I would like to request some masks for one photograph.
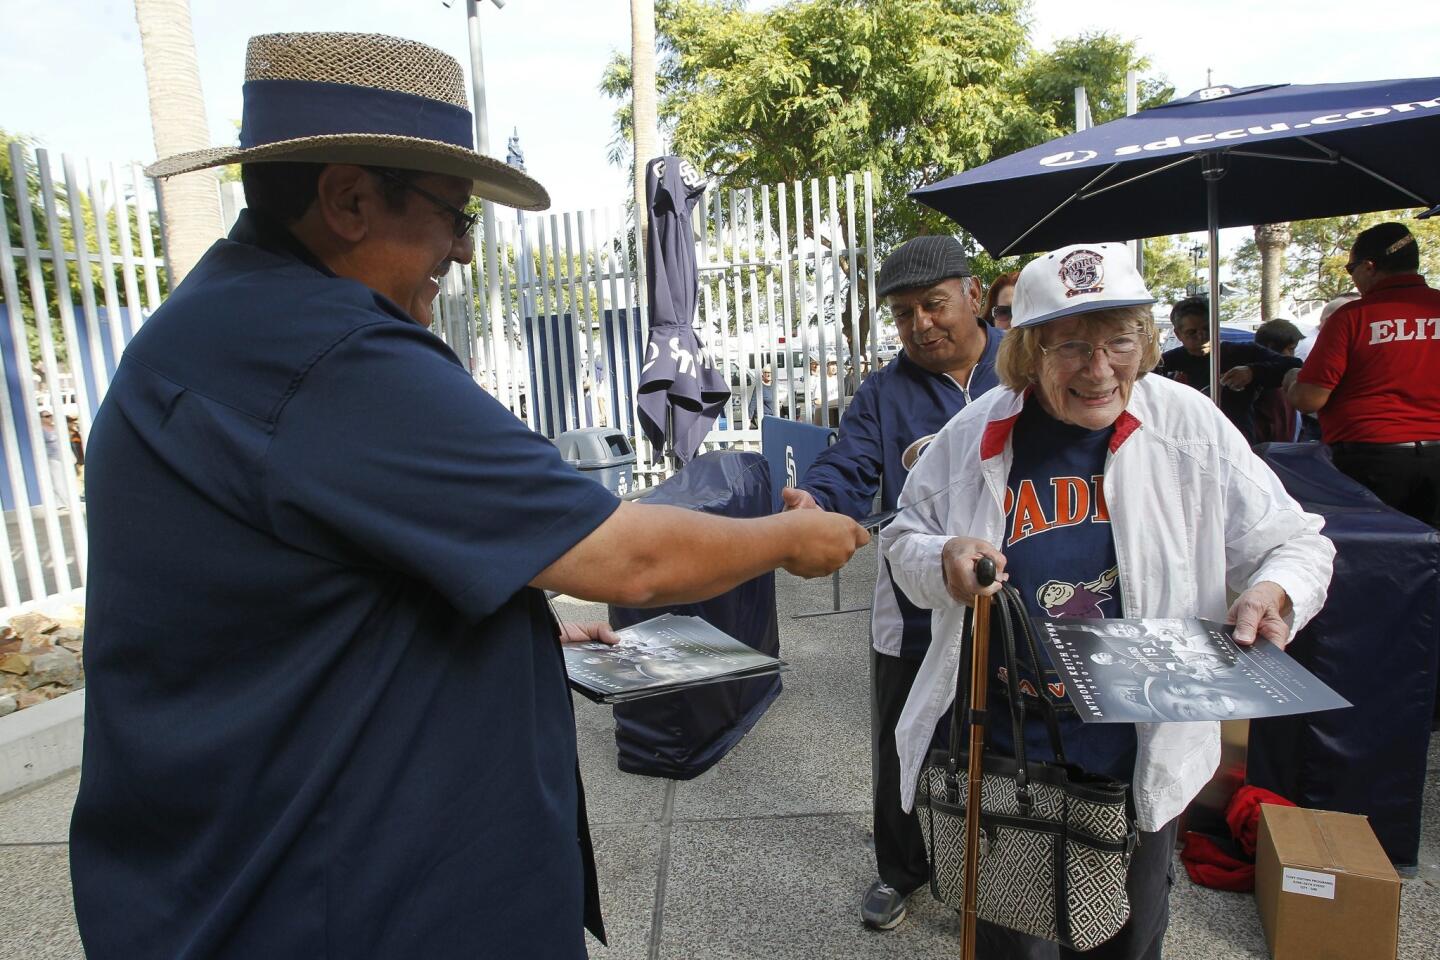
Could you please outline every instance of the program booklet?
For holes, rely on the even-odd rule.
[[[700,685],[777,673],[788,665],[782,660],[765,655],[723,632],[699,617],[668,614],[616,631],[621,641],[616,645],[594,642],[563,644],[563,649],[570,687],[584,696],[599,703],[616,703],[678,691]]]
[[[1262,640],[1243,648],[1232,640],[1234,626],[1197,619],[1032,619],[1041,643],[1048,644],[1050,656],[1081,719],[1088,722],[1158,722],[1246,719],[1315,712],[1350,706],[1348,702],[1275,645]]]

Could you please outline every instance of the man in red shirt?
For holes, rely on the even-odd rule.
[[[1440,291],[1429,287],[1418,273],[1419,257],[1417,242],[1404,225],[1390,221],[1358,234],[1346,267],[1362,297],[1337,311],[1323,327],[1307,360],[1287,394],[1292,405],[1302,412],[1318,412],[1324,442],[1332,447],[1336,467],[1371,490],[1385,503],[1433,526],[1440,527]]]

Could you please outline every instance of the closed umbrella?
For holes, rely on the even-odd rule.
[[[1211,342],[1218,341],[1218,228],[1411,207],[1435,207],[1440,196],[1440,77],[1357,83],[1206,88],[1189,96],[1013,154],[912,192],[911,196],[956,220],[995,256],[1046,250],[1076,242],[1116,240],[1205,229],[1210,233]],[[1218,367],[1219,351],[1212,351],[1212,367]]]
[[[693,325],[697,301],[698,279],[690,214],[706,186],[690,164],[673,155],[652,160],[646,167],[646,196],[650,222],[646,261],[649,316],[649,336],[638,389],[639,416],[644,433],[657,448],[667,447],[680,464],[690,461],[730,395],[730,388],[701,344]]]

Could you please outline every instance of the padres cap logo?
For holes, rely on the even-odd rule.
[[[1072,252],[1061,259],[1059,267],[1059,276],[1066,289],[1066,298],[1087,294],[1103,292],[1104,258],[1102,254],[1096,251],[1082,248]]]

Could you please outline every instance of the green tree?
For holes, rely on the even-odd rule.
[[[881,254],[906,237],[955,230],[946,218],[904,198],[909,190],[1054,136],[1070,124],[1063,116],[1077,84],[1091,90],[1103,118],[1118,96],[1122,111],[1125,70],[1143,66],[1130,44],[1101,34],[1067,41],[1045,56],[1032,53],[1023,20],[1024,0],[801,0],[762,11],[749,11],[742,0],[665,0],[657,5],[660,111],[674,153],[687,157],[723,187],[785,182],[869,170],[881,201],[875,209],[876,242]],[[616,143],[623,146],[630,75],[628,62],[617,54],[603,78],[601,89],[618,99]],[[977,255],[977,269],[998,271],[1006,266]],[[1157,100],[1168,89],[1151,83],[1146,96]],[[816,228],[807,216],[798,227],[809,238]],[[1040,95],[1030,98],[1029,86],[1043,79]],[[870,318],[862,315],[858,327],[863,340]],[[867,277],[849,278],[861,286],[861,304]]]
[[[1053,50],[1036,53],[1026,59],[1015,75],[1012,90],[1029,104],[1043,123],[1043,128],[1026,131],[1026,142],[1014,144],[1017,150],[1073,130],[1075,115],[1075,88],[1085,87],[1093,122],[1098,125],[1125,115],[1126,99],[1125,82],[1127,71],[1149,69],[1149,59],[1138,56],[1133,43],[1105,33],[1091,33],[1058,41]],[[1138,109],[1144,109],[1164,103],[1173,97],[1175,89],[1162,78],[1141,78],[1137,85]]]
[[[1433,280],[1440,277],[1440,219],[1417,220],[1412,211],[1381,211],[1371,213],[1293,222],[1281,280],[1281,296],[1291,298],[1297,303],[1322,303],[1354,288],[1344,269],[1354,237],[1369,226],[1388,221],[1403,221],[1416,237],[1421,253],[1421,271]],[[1253,239],[1248,239],[1235,251],[1232,283],[1243,291],[1245,296],[1259,300],[1261,258]]]
[[[1147,288],[1161,303],[1173,303],[1185,297],[1195,276],[1194,265],[1189,249],[1178,244],[1176,238],[1171,236],[1151,237],[1143,241],[1144,260],[1143,275]]]
[[[67,344],[63,333],[61,297],[66,297],[78,324],[85,322],[82,310],[87,294],[98,308],[108,307],[107,288],[116,294],[119,306],[140,310],[141,303],[125,303],[120,224],[114,207],[107,204],[102,211],[113,271],[107,283],[100,255],[99,218],[84,183],[77,184],[79,196],[71,197],[64,178],[52,163],[52,182],[61,248],[66,255],[66,285],[56,284],[56,260],[49,255],[51,240],[42,189],[37,140],[0,129],[0,199],[4,206],[6,235],[13,252],[23,251],[22,214],[28,218],[40,250],[45,251],[40,262],[40,281],[45,293],[44,309],[50,320],[57,361],[68,369]],[[28,267],[22,259],[15,262],[19,308],[27,330],[27,346],[32,365],[40,361],[41,352]],[[130,250],[137,254],[141,249],[135,196],[126,196]],[[158,220],[150,223],[152,248],[158,252],[161,246]],[[123,185],[100,182],[99,194],[112,197]],[[89,253],[89,277],[80,269],[78,254],[82,248]],[[21,162],[18,168],[12,165],[11,144],[18,144]],[[168,286],[164,271],[158,272],[162,298]],[[22,181],[26,200],[24,212],[19,201]]]

